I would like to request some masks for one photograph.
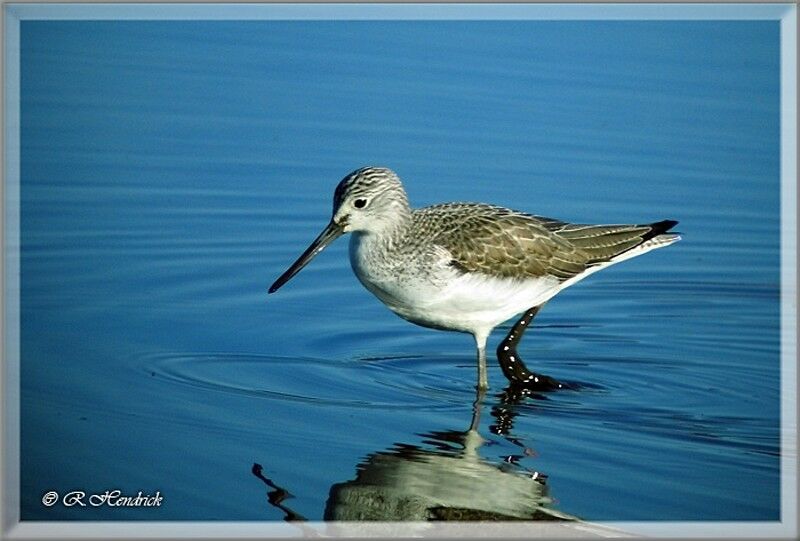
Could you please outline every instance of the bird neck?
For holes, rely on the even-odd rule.
[[[394,200],[384,211],[380,217],[376,219],[371,223],[367,234],[388,241],[404,236],[412,221],[412,212],[406,198]]]

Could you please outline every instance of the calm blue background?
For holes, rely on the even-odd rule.
[[[432,450],[430,433],[465,430],[471,421],[475,354],[470,336],[418,328],[394,316],[358,284],[348,266],[345,240],[339,240],[274,296],[265,290],[328,222],[334,185],[349,171],[367,164],[390,166],[401,175],[415,207],[450,200],[484,201],[574,222],[644,222],[679,219],[683,242],[601,272],[561,294],[543,310],[519,350],[530,366],[588,387],[509,405],[514,425],[504,437],[496,428],[503,377],[493,361],[480,424],[482,461],[493,466],[518,453],[517,471],[546,473],[553,508],[589,520],[775,520],[779,519],[779,29],[778,22],[448,21],[255,21],[203,22],[23,21],[21,25],[21,221],[22,519],[27,520],[283,520],[284,512],[266,503],[264,484],[249,473],[253,461],[294,496],[284,503],[307,518],[321,520],[331,486],[352,479],[369,457],[406,445]],[[162,493],[165,505],[156,509],[46,508],[39,501],[46,490],[100,492],[113,489]]]

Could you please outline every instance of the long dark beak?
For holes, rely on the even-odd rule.
[[[281,287],[303,268],[318,254],[328,245],[344,233],[342,226],[331,221],[321,233],[302,254],[272,285],[269,289],[269,293],[273,293]]]

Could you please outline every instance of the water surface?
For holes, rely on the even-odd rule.
[[[779,28],[777,22],[335,21],[130,22],[22,21],[21,233],[22,519],[27,520],[279,520],[287,518],[463,518],[569,516],[589,520],[777,520],[779,516]],[[490,358],[490,391],[479,406],[478,438],[466,432],[473,419],[475,367],[472,337],[415,327],[392,314],[360,286],[348,267],[346,241],[336,242],[274,296],[266,289],[328,222],[334,185],[349,171],[366,164],[389,165],[401,175],[415,207],[449,200],[484,201],[574,222],[644,222],[677,218],[684,241],[601,272],[556,297],[540,314],[519,349],[529,365],[560,379],[582,383],[582,389],[514,400],[503,394],[503,375]],[[161,508],[44,507],[40,500],[47,490],[101,492],[111,489],[162,493]],[[270,504],[253,466],[293,497]],[[508,327],[491,336],[492,350]]]

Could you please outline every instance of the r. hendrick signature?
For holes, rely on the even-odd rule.
[[[106,506],[113,507],[160,507],[163,501],[163,497],[158,490],[153,494],[144,494],[141,490],[135,495],[123,495],[121,490],[115,489],[99,493],[89,494],[83,491],[72,491],[65,494],[60,500],[63,506],[68,507],[78,506],[83,507],[89,506],[94,507]],[[50,507],[59,501],[58,493],[54,491],[49,491],[43,495],[42,502],[44,505]]]

